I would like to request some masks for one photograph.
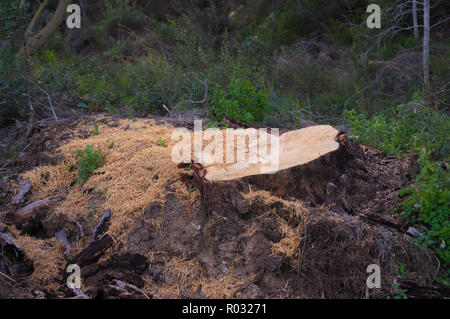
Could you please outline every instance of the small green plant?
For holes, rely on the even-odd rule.
[[[104,161],[104,156],[101,150],[95,150],[91,145],[87,145],[84,150],[76,150],[76,158],[78,166],[78,175],[77,182],[80,184],[85,184],[88,179],[92,176],[94,170],[102,166]]]
[[[401,288],[399,283],[394,282],[392,285],[394,293],[394,294],[392,299],[407,299],[407,295],[406,294],[407,290]],[[391,296],[388,296],[387,299],[391,299]]]
[[[440,275],[437,279],[437,281],[446,287],[449,287],[450,285],[450,271],[448,268],[447,270],[444,274]]]
[[[393,297],[393,299],[407,299],[407,295],[406,294],[407,290],[401,288],[400,284],[395,281],[392,285]],[[402,279],[404,279],[406,274],[406,264],[402,263],[399,263],[395,273],[396,273],[396,276]],[[391,296],[388,296],[387,299],[391,299]]]
[[[114,141],[112,141],[109,139],[106,140],[106,141],[108,144],[108,148],[111,149],[114,147]]]
[[[98,136],[99,134],[99,127],[97,123],[94,125],[94,127],[92,135],[94,136]]]
[[[265,115],[268,111],[268,93],[257,91],[251,82],[245,79],[234,77],[227,88],[223,88],[216,84],[212,99],[212,104],[214,108],[215,116],[216,120],[223,121],[225,117],[245,123],[263,120]]]
[[[399,263],[399,264],[396,270],[396,275],[401,278],[405,278],[405,274],[406,264],[402,263]]]
[[[160,136],[157,141],[157,145],[162,147],[166,147],[167,145],[162,139]]]

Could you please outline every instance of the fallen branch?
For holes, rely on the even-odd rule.
[[[2,276],[7,279],[15,283],[17,282],[12,278],[5,274],[1,272],[0,271],[0,276]]]
[[[162,107],[168,112],[169,116],[173,113],[169,110],[171,109],[169,109],[163,104],[162,103]]]
[[[404,227],[403,223],[401,221],[397,220],[392,217],[380,214],[374,213],[370,213],[365,215],[365,217],[374,222],[388,226],[402,231]]]
[[[47,205],[57,201],[61,200],[65,197],[61,195],[54,195],[56,196],[51,196],[41,200],[31,203],[26,206],[21,208],[14,213],[15,221],[19,224],[23,224],[29,221],[33,218],[33,213],[37,210]]]
[[[450,288],[440,288],[432,286],[420,286],[415,282],[411,280],[399,279],[399,284],[402,289],[406,290],[405,294],[411,299],[439,299],[446,298],[450,297]]]

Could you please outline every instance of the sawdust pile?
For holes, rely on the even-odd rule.
[[[116,128],[99,124],[99,135],[89,137],[85,139],[75,139],[60,148],[64,155],[64,160],[56,166],[42,166],[23,174],[23,179],[31,180],[35,190],[33,200],[43,199],[56,191],[67,190],[66,199],[56,208],[56,212],[61,212],[75,219],[82,214],[86,214],[93,208],[89,204],[95,200],[96,195],[101,195],[102,204],[96,206],[99,212],[109,208],[112,212],[112,221],[110,229],[110,233],[117,241],[125,239],[133,222],[149,203],[155,201],[164,201],[163,193],[167,182],[171,180],[176,181],[172,186],[176,188],[178,194],[190,204],[195,200],[196,194],[189,193],[185,185],[177,181],[179,172],[177,165],[171,159],[170,148],[173,144],[171,140],[172,127],[156,125],[150,120],[132,122],[130,129],[124,129],[131,121],[121,120]],[[91,145],[95,149],[100,149],[105,155],[105,160],[103,166],[97,169],[92,177],[82,186],[77,184],[71,187],[76,179],[76,168],[75,151],[84,149],[87,145]],[[83,191],[90,187],[94,187],[98,194]],[[160,146],[159,139],[164,142],[165,146]]]
[[[187,207],[196,207],[198,191],[190,192],[185,185],[178,180],[179,169],[171,159],[170,149],[172,145],[171,139],[172,127],[155,125],[152,120],[141,120],[137,121],[119,120],[112,126],[105,124],[98,124],[99,135],[91,135],[86,138],[75,138],[58,149],[63,155],[63,160],[56,165],[39,166],[23,174],[22,180],[31,180],[33,184],[31,201],[39,200],[56,193],[65,195],[65,199],[55,206],[52,214],[63,214],[72,220],[86,221],[86,233],[91,232],[102,211],[110,208],[112,217],[109,233],[118,242],[124,242],[135,222],[150,202],[159,201],[164,205],[164,189],[169,181],[175,181],[171,186],[177,190],[177,195],[185,202]],[[77,177],[77,165],[74,152],[84,149],[89,144],[95,149],[100,149],[104,155],[104,163],[84,185],[74,184]],[[40,281],[47,279],[56,271],[55,267],[38,267],[35,270],[33,279]],[[32,244],[33,238],[29,237],[23,248],[30,247],[30,251],[40,251],[36,248],[41,244],[38,239]],[[94,126],[81,122],[75,130],[92,131]],[[34,252],[31,257],[39,266],[41,258]],[[42,257],[53,255],[49,262],[56,258],[50,249]]]

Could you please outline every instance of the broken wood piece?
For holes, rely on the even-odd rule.
[[[56,196],[51,196],[46,198],[29,204],[17,210],[14,214],[15,222],[21,224],[25,223],[31,220],[35,211],[45,206],[57,201],[61,200],[65,197],[61,195],[54,195]]]
[[[79,238],[83,238],[84,236],[84,229],[82,225],[77,221],[75,222],[79,229]]]
[[[409,227],[407,231],[407,235],[408,234],[412,236],[417,238],[420,237],[424,236],[424,234],[423,234],[417,230],[413,227]]]
[[[126,290],[130,290],[143,296],[147,299],[152,299],[141,289],[140,289],[134,285],[117,279],[114,279],[113,282],[116,286],[122,289]]]
[[[68,298],[69,299],[90,299],[90,297],[85,294],[81,289],[78,288],[74,288],[72,289],[75,295],[74,297]]]
[[[24,203],[26,194],[30,191],[32,184],[32,182],[31,181],[27,181],[13,198],[11,202],[13,204],[20,204]]]
[[[0,276],[5,278],[10,281],[14,283],[16,283],[16,281],[14,279],[7,275],[2,272],[0,272]]]
[[[99,259],[102,254],[106,252],[106,251],[113,243],[113,239],[109,235],[105,235],[100,239],[93,242],[87,247],[78,254],[74,259],[74,263],[78,264],[81,267],[92,263]]]
[[[2,249],[6,246],[13,246],[16,257],[21,253],[23,254],[23,251],[21,247],[20,247],[9,233],[0,233],[0,246]]]
[[[66,246],[70,246],[70,243],[68,239],[68,234],[66,230],[67,229],[61,229],[61,230],[56,233],[55,232],[55,237],[60,241]]]
[[[402,230],[403,226],[402,222],[390,216],[385,215],[376,213],[370,213],[365,216],[370,220],[377,223],[386,225],[387,226],[394,228],[398,230]]]
[[[109,227],[109,222],[111,214],[109,209],[107,209],[103,211],[103,212],[99,222],[95,227],[93,231],[93,233],[91,243],[98,239],[98,238],[104,234],[105,234]]]
[[[409,299],[435,299],[450,298],[450,288],[441,288],[433,286],[420,286],[415,282],[411,280],[403,279],[398,280],[400,287],[406,291],[405,293]]]

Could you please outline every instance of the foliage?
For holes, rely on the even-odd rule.
[[[27,2],[22,9],[19,9],[19,0],[1,0],[0,3],[0,126],[10,121],[24,113],[25,97],[24,99],[25,85],[25,71],[24,67],[15,61],[15,56],[23,41],[23,36],[26,25],[30,15],[27,11],[29,5]]]
[[[416,93],[410,103],[400,105],[388,108],[382,112],[369,118],[363,114],[355,110],[346,110],[345,114],[351,126],[356,134],[356,138],[362,142],[375,146],[383,152],[399,156],[404,153],[414,151],[422,153],[427,150],[433,158],[438,158],[440,154],[446,154],[449,152],[448,137],[448,132],[450,128],[450,118],[444,114],[424,105],[424,101],[421,99],[420,95]]]
[[[251,82],[245,79],[234,77],[227,88],[223,88],[218,85],[215,87],[212,99],[212,103],[214,110],[216,119],[220,121],[225,117],[245,123],[257,121],[262,121],[268,109],[268,94],[262,91],[258,91],[252,84]]]
[[[166,147],[167,145],[162,139],[160,136],[157,141],[157,145],[162,147]]]
[[[130,28],[132,29],[140,27],[146,23],[147,18],[134,4],[130,5],[128,0],[118,0],[114,1],[105,1],[104,16],[99,23],[91,28],[94,33],[98,42],[104,47],[110,47],[111,43],[109,36],[115,36],[116,38],[120,38],[121,34],[126,32]]]
[[[450,128],[450,118],[446,115],[425,106],[419,94],[415,94],[412,102],[387,109],[383,112],[368,118],[354,110],[345,112],[356,138],[361,142],[377,147],[384,152],[398,156],[407,153],[415,152],[419,154],[418,164],[420,171],[416,179],[416,183],[401,190],[399,196],[407,196],[402,205],[402,214],[413,222],[419,223],[426,226],[425,235],[417,240],[426,247],[433,247],[444,262],[450,262],[450,192],[448,158],[448,132]]]
[[[76,150],[76,158],[78,166],[78,177],[77,182],[81,184],[85,184],[92,175],[94,170],[102,166],[104,161],[104,155],[101,150],[95,150],[91,145],[87,145],[84,150]]]
[[[450,175],[448,171],[449,167],[445,162],[431,162],[426,155],[422,155],[419,159],[419,163],[421,168],[415,184],[405,188],[400,192],[400,195],[408,195],[408,197],[403,203],[403,216],[408,217],[410,221],[426,224],[429,229],[424,236],[418,238],[418,242],[427,247],[431,246],[435,248],[440,258],[448,264],[450,260],[450,183],[449,179]]]

